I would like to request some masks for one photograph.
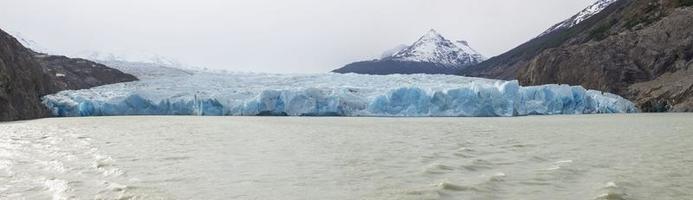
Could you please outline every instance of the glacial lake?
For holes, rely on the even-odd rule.
[[[693,199],[693,114],[616,114],[612,115],[575,115],[498,118],[367,118],[245,117],[136,116],[122,117],[56,118],[16,122],[0,123],[0,199],[306,199],[533,199],[617,199],[664,200]]]

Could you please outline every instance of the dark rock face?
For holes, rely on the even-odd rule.
[[[468,76],[510,80],[518,79],[517,74],[519,69],[529,64],[529,61],[547,49],[555,48],[579,38],[583,33],[587,32],[598,23],[612,13],[619,11],[629,4],[629,0],[621,0],[612,4],[601,12],[568,29],[560,29],[532,39],[525,43],[500,55],[491,58],[479,64],[471,66],[461,72],[462,75]]]
[[[93,62],[81,59],[73,59],[61,56],[51,56],[36,53],[24,47],[15,38],[0,29],[0,121],[32,119],[50,116],[41,101],[42,96],[64,90],[83,89],[108,84],[137,80],[135,77]]]
[[[517,79],[524,85],[534,85],[554,83],[581,85],[587,88],[606,91],[621,95],[635,102],[644,112],[677,111],[693,111],[693,40],[693,8],[684,6],[677,0],[622,0],[615,3],[598,15],[575,27],[535,39],[534,41],[555,37],[564,37],[558,45],[537,45],[533,47],[534,51],[526,51],[513,59],[507,55],[502,55],[506,60],[496,60],[483,68],[475,67],[475,71],[465,74],[494,78]]]
[[[45,70],[48,75],[53,77],[55,81],[54,85],[58,91],[65,90],[73,90],[84,89],[104,85],[125,82],[136,81],[138,79],[132,75],[124,73],[118,70],[110,68],[102,64],[96,63],[88,60],[76,58],[70,58],[63,56],[59,56],[40,54],[35,54],[34,56]]]
[[[672,73],[668,72],[651,81],[637,83],[628,87],[629,91],[643,111],[650,112],[662,112],[666,111],[683,112],[693,112],[693,64],[689,60],[685,70],[680,70]]]
[[[400,74],[421,74],[419,73],[428,74],[459,74],[460,69],[439,64],[433,63],[390,60],[375,60],[373,61],[365,61],[353,63],[333,71],[336,73],[349,73],[366,74],[377,75]]]
[[[32,52],[26,49],[11,36],[0,29],[0,121],[31,119],[47,116],[48,113],[40,101],[40,97],[49,93],[51,88],[51,78],[44,73],[39,63],[33,57]]]

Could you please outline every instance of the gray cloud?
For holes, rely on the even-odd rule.
[[[88,50],[97,50],[105,52],[152,52],[179,60],[186,64],[238,71],[281,72],[325,72],[352,61],[378,58],[383,52],[400,44],[412,42],[429,29],[434,28],[450,39],[463,39],[469,41],[472,46],[488,57],[502,53],[537,35],[550,26],[570,16],[595,1],[592,0],[348,0],[179,0],[4,0],[0,9],[0,27],[8,31],[16,31],[50,49],[69,55]]]

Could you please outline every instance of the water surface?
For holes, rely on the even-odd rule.
[[[632,114],[627,115],[544,116],[505,118],[292,118],[258,117],[134,117],[58,118],[0,124],[0,199],[577,199],[693,199],[693,114]]]

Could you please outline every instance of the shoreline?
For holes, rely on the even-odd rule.
[[[573,118],[596,117],[603,117],[607,119],[614,116],[659,116],[661,117],[671,115],[691,115],[693,120],[693,112],[667,112],[643,113],[610,113],[588,114],[565,114],[543,115],[510,116],[508,117],[466,117],[462,116],[458,117],[448,117],[444,116],[440,117],[398,116],[210,116],[188,115],[129,115],[107,116],[89,116],[67,117],[49,117],[34,119],[10,121],[2,121],[0,124],[5,124],[17,122],[25,122],[45,120],[78,119],[113,119],[136,118],[189,118],[212,119],[220,118],[239,119],[258,119],[262,118],[277,119],[361,119],[393,119],[404,120],[427,119],[463,119],[467,120],[472,119],[511,119],[534,118],[554,118],[558,117]]]

